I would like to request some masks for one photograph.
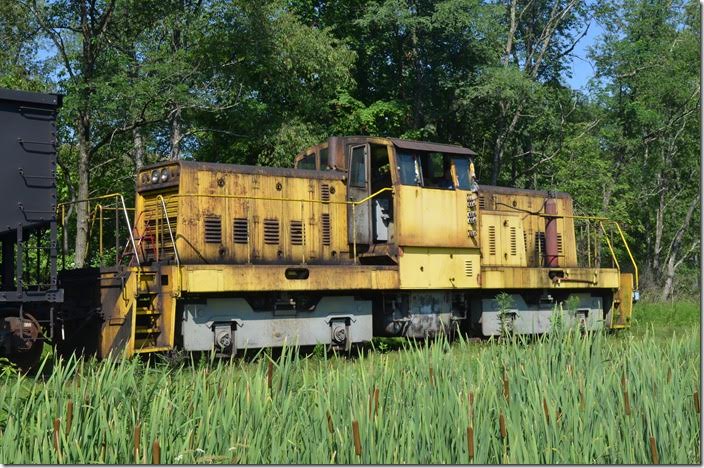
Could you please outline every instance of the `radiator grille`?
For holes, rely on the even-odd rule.
[[[264,236],[264,240],[265,244],[274,245],[278,245],[280,236],[279,229],[279,220],[276,218],[267,218],[263,220]]]
[[[489,255],[496,255],[496,227],[492,225],[488,227],[489,239]]]
[[[465,260],[465,275],[468,277],[472,277],[473,275],[473,264],[472,260]]]
[[[330,214],[324,212],[321,216],[321,222],[322,244],[325,246],[331,246],[331,225]]]
[[[302,221],[296,220],[290,220],[290,240],[292,245],[303,245],[304,241],[304,227]]]
[[[206,243],[221,243],[222,239],[222,229],[221,220],[219,216],[210,215],[204,218],[204,235]]]
[[[235,218],[233,221],[233,242],[236,244],[248,244],[249,240],[248,229],[248,218]]]
[[[324,203],[328,203],[330,200],[330,188],[329,184],[321,184],[321,201]]]
[[[160,252],[159,255],[161,258],[168,257],[173,257],[175,249],[168,230],[170,225],[174,239],[177,233],[178,213],[178,198],[174,197],[169,194],[163,194],[168,220],[168,224],[164,215],[164,210],[160,200],[156,196],[152,197],[145,197],[144,202],[144,211],[141,217],[143,221],[142,229],[142,235],[144,239],[142,243],[144,254],[147,259],[152,260],[156,258],[155,248],[158,244]]]
[[[558,255],[563,255],[563,241],[562,236],[561,234],[557,234],[557,241]]]
[[[517,232],[516,227],[510,227],[510,249],[512,257],[517,255]]]
[[[483,210],[484,208],[485,210],[485,199],[484,195],[480,195],[479,198],[479,208]]]

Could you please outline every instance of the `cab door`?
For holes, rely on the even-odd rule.
[[[347,153],[349,172],[347,184],[348,202],[358,202],[364,200],[370,195],[370,153],[368,144],[348,145]],[[357,245],[369,245],[371,241],[371,203],[369,199],[361,203],[348,206],[348,237],[350,243],[356,242]]]

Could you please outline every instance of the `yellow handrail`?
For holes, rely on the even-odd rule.
[[[370,200],[385,192],[393,192],[393,187],[385,187],[364,198],[359,200],[329,201],[306,199],[290,198],[262,197],[243,195],[211,194],[188,193],[182,194],[174,194],[169,196],[174,198],[189,197],[201,197],[231,199],[251,200],[272,201],[277,201],[309,203],[332,204],[352,205],[352,217],[353,223],[352,228],[353,258],[355,262],[357,261],[356,246],[357,248],[356,237],[356,206],[365,203]]]
[[[602,223],[606,222],[615,225],[628,254],[631,263],[634,269],[634,290],[639,290],[639,273],[638,268],[629,245],[626,239],[620,224],[616,221],[605,217],[597,216],[569,215],[549,215],[553,218],[562,218],[586,220],[595,221],[599,222],[601,228],[604,233],[611,255],[619,271],[620,267],[611,243]],[[539,215],[546,218],[546,215],[541,215]]]
[[[638,268],[631,251],[629,246],[626,240],[623,232],[618,222],[612,221],[616,226],[622,240],[626,249],[632,264],[634,268],[634,276],[635,290],[637,291],[639,288],[639,273]]]
[[[610,252],[618,270],[620,270],[620,266],[615,254],[615,253],[608,235],[605,229],[602,221],[600,221],[599,224],[603,233],[604,233],[604,237],[606,241]]]
[[[61,212],[61,223],[65,230],[65,207],[71,205],[79,203],[88,203],[88,212],[91,213],[90,202],[93,201],[115,198],[115,208],[107,208],[98,203],[89,219],[90,226],[91,230],[97,214],[100,213],[99,242],[100,255],[102,260],[103,244],[103,228],[102,223],[103,219],[103,210],[110,209],[123,212],[127,226],[129,237],[138,267],[141,265],[132,230],[131,222],[129,218],[128,211],[134,211],[134,208],[127,208],[122,193],[113,193],[82,199],[74,200],[57,204],[56,210]],[[88,247],[90,241],[88,238]]]
[[[366,202],[384,192],[394,190],[390,187],[386,187],[381,189],[374,193],[360,200],[354,201],[329,201],[309,199],[290,198],[280,197],[262,197],[242,195],[210,194],[188,193],[168,195],[171,197],[178,198],[185,197],[204,197],[215,198],[234,199],[249,200],[272,201],[300,202],[307,203],[334,204],[357,205]]]
[[[177,289],[176,294],[180,296],[181,286],[181,270],[180,259],[176,243],[173,234],[164,198],[160,193],[157,197],[161,204],[168,229],[170,238],[174,249],[174,254],[177,265],[177,273],[178,277],[177,282]]]

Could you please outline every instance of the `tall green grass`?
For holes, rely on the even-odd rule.
[[[700,463],[700,420],[693,395],[699,391],[699,337],[694,331],[671,339],[665,345],[626,336],[627,346],[599,334],[583,337],[570,331],[525,343],[515,339],[478,347],[465,342],[417,344],[409,343],[405,350],[384,354],[374,353],[354,359],[305,359],[286,349],[274,363],[264,355],[252,361],[203,362],[176,367],[133,360],[97,362],[78,360],[57,363],[43,380],[15,375],[0,377],[0,463],[148,463],[154,461],[156,440],[161,463],[585,463]],[[358,446],[352,426],[358,427]]]

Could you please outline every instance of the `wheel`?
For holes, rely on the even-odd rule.
[[[3,320],[3,329],[6,342],[4,347],[7,358],[19,367],[22,372],[31,372],[37,369],[40,364],[44,341],[41,339],[42,333],[41,327],[32,315],[24,313],[22,318],[12,315],[5,316]]]

